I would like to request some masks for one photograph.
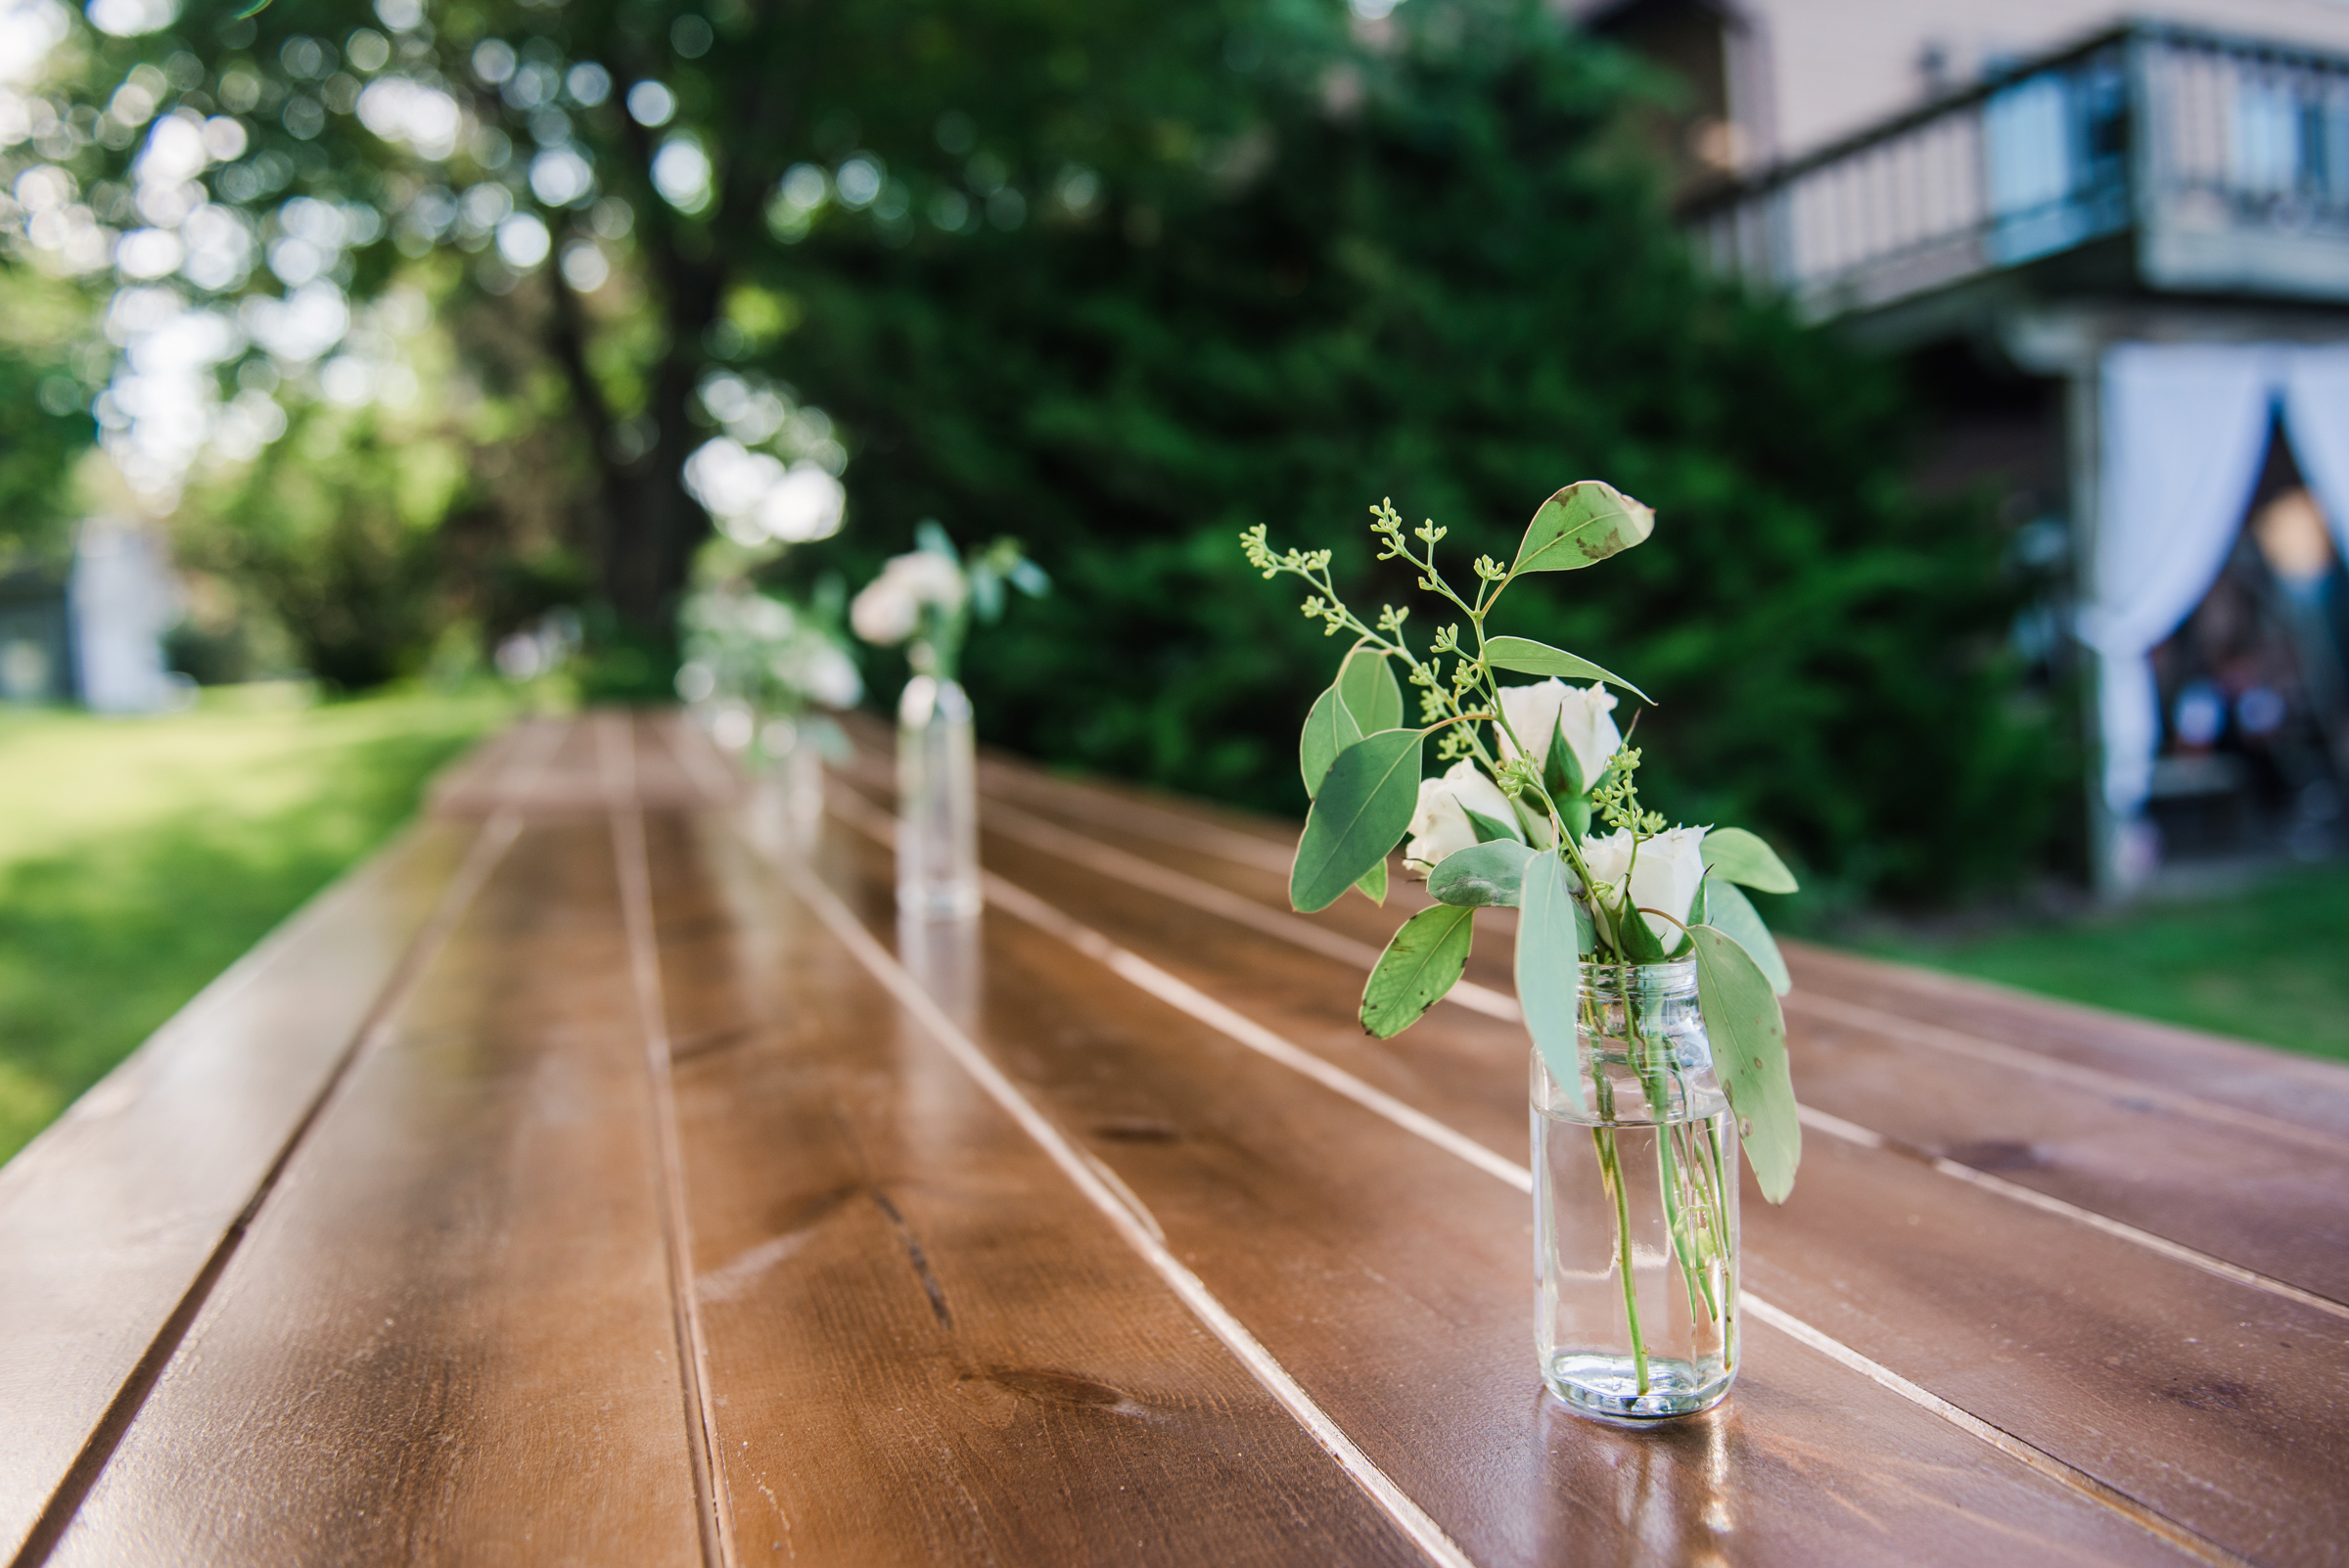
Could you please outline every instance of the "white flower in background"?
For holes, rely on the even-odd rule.
[[[862,696],[861,678],[853,663],[840,647],[824,642],[798,645],[775,661],[772,668],[777,679],[825,706],[837,709],[851,709]]]
[[[850,614],[851,625],[860,639],[878,646],[893,646],[911,636],[919,622],[920,604],[902,583],[895,582],[884,576],[867,585],[852,602]]]
[[[677,673],[677,693],[691,704],[704,705],[714,699],[742,703],[760,713],[795,712],[810,702],[836,708],[852,707],[862,695],[860,676],[845,649],[820,620],[770,596],[740,587],[702,590],[689,596],[680,611],[688,658]]]
[[[1499,688],[1498,697],[1510,727],[1536,751],[1535,762],[1545,761],[1551,733],[1562,732],[1582,771],[1585,789],[1593,786],[1623,740],[1611,715],[1618,701],[1601,683],[1578,688],[1553,677],[1533,685]],[[1515,757],[1516,749],[1505,729],[1498,736],[1503,759]]]
[[[1499,788],[1468,760],[1464,758],[1439,778],[1422,779],[1405,853],[1407,866],[1425,873],[1451,853],[1481,842],[1465,808],[1504,824],[1515,824],[1514,809]]]
[[[961,607],[967,588],[959,564],[944,555],[924,549],[896,557],[887,563],[881,576],[858,593],[850,608],[851,624],[861,639],[882,647],[902,642],[917,629],[924,607],[932,605],[948,614]]]
[[[1580,850],[1595,880],[1614,888],[1620,899],[1626,868],[1631,872],[1631,901],[1644,910],[1659,911],[1644,916],[1651,931],[1668,951],[1680,945],[1690,910],[1705,874],[1702,847],[1707,828],[1678,827],[1638,844],[1635,863],[1633,855],[1634,841],[1629,829],[1584,840]]]

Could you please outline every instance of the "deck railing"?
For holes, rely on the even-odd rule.
[[[2154,288],[2349,299],[2349,57],[2143,23],[2104,35],[1692,203],[1686,216],[1693,241],[1710,265],[1791,295],[1814,317],[1865,310],[2135,230],[2138,279]]]

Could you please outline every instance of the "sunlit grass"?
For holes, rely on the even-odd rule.
[[[385,840],[412,811],[431,773],[511,712],[501,696],[391,695],[308,708],[275,689],[225,688],[188,714],[137,719],[0,711],[0,1159],[14,1152],[301,901]]]
[[[2322,1056],[2349,1060],[2349,871],[2333,867],[2280,875],[2245,893],[2188,903],[2154,905],[2062,923],[2027,926],[1961,942],[1880,940],[1865,944],[1874,951],[2028,990]]]

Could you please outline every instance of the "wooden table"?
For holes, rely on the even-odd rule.
[[[1367,1040],[1351,1018],[1367,959],[1400,917],[1354,899],[1313,920],[1287,910],[1281,827],[995,761],[983,767],[990,910],[972,926],[899,930],[891,907],[887,764],[875,751],[831,782],[832,818],[810,854],[770,859],[750,844],[733,773],[679,718],[604,715],[521,725],[444,779],[428,819],[228,972],[0,1176],[0,1542],[17,1563],[2341,1563],[2349,1546],[2349,1074],[2325,1064],[1804,947],[1789,1007],[1809,1156],[1783,1210],[1746,1194],[1746,1367],[1725,1409],[1660,1430],[1617,1430],[1569,1415],[1540,1389],[1532,1350],[1526,1055],[1495,921],[1456,998],[1396,1041]]]

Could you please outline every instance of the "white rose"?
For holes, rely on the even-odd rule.
[[[960,566],[944,555],[929,551],[915,551],[890,559],[879,577],[860,591],[851,606],[851,624],[860,638],[875,645],[890,645],[903,641],[917,629],[922,607],[932,604],[950,613],[961,605],[968,589]]]
[[[1558,727],[1561,703],[1567,689],[1563,681],[1554,677],[1535,684],[1498,688],[1498,701],[1508,723],[1497,731],[1498,747],[1504,760],[1516,758],[1519,750],[1511,737],[1513,731],[1532,752],[1537,766],[1546,759],[1549,737]]]
[[[842,710],[853,706],[861,697],[861,680],[855,666],[842,650],[826,641],[800,646],[769,663],[775,677],[793,690],[826,706]]]
[[[1701,847],[1706,828],[1679,827],[1640,843],[1634,862],[1632,834],[1626,829],[1584,840],[1580,851],[1593,878],[1614,888],[1620,899],[1626,867],[1631,873],[1631,901],[1643,910],[1658,911],[1642,916],[1667,951],[1678,946],[1705,873]]]
[[[918,623],[921,603],[900,578],[886,572],[857,594],[849,609],[852,627],[862,640],[880,646],[896,645],[911,635]]]
[[[1500,688],[1498,696],[1509,725],[1536,753],[1536,763],[1546,762],[1550,736],[1561,731],[1580,767],[1586,790],[1592,786],[1623,741],[1611,715],[1618,701],[1602,684],[1574,688],[1555,676],[1535,685]],[[1498,735],[1503,758],[1517,755],[1506,728]]]
[[[1405,853],[1406,864],[1422,872],[1430,871],[1448,855],[1481,841],[1463,807],[1506,825],[1516,820],[1508,799],[1470,760],[1462,759],[1441,777],[1420,780],[1417,807],[1408,830],[1411,836]]]
[[[1567,686],[1558,716],[1559,727],[1577,761],[1586,790],[1595,785],[1608,762],[1622,746],[1622,737],[1611,715],[1617,706],[1617,698],[1600,683],[1582,688]]]
[[[950,612],[961,605],[967,590],[964,576],[957,563],[943,554],[922,550],[896,557],[885,568],[885,576],[896,576],[919,602],[934,605]]]

